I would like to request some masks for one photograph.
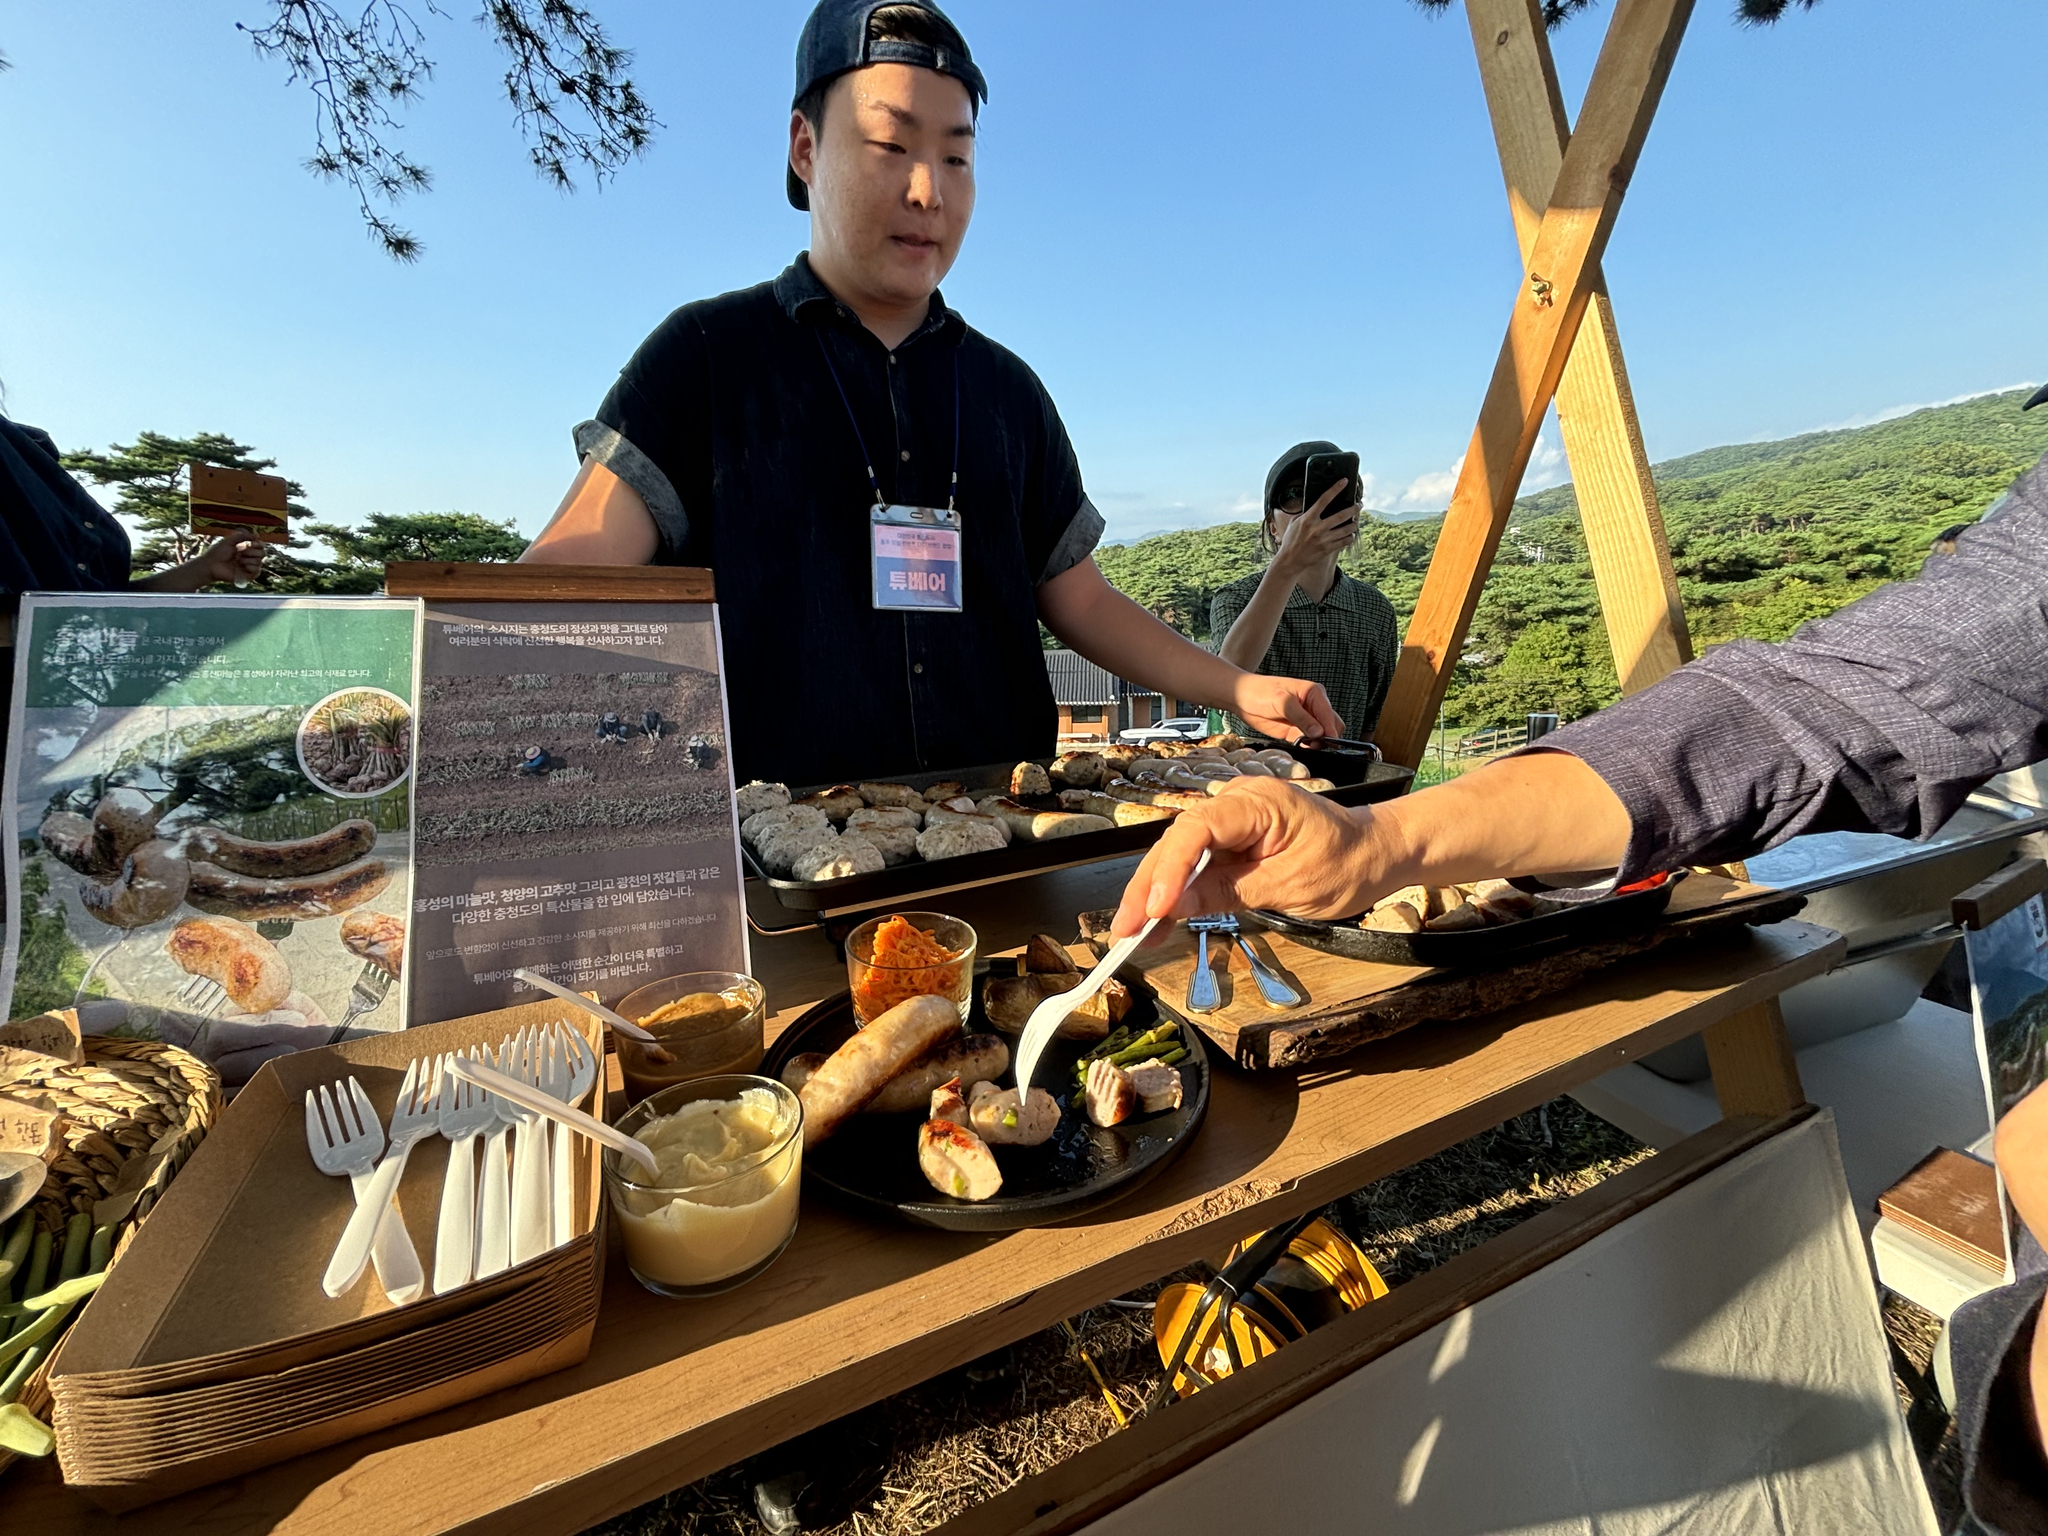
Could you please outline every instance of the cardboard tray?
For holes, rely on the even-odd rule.
[[[742,849],[751,916],[764,929],[799,926],[828,911],[851,911],[910,902],[925,896],[1042,871],[1128,856],[1150,848],[1170,822],[1158,821],[1042,842],[1015,841],[1003,848],[931,862],[916,860],[873,873],[807,883],[765,875],[749,850]],[[1302,761],[1339,786],[1325,798],[1349,806],[1391,799],[1406,791],[1413,770],[1372,761],[1365,755],[1289,747]],[[921,789],[945,780],[958,780],[972,797],[1007,792],[1014,762],[890,777],[887,781]],[[828,786],[791,787],[797,797]],[[1050,757],[1035,760],[1049,765]]]
[[[59,1459],[67,1481],[110,1510],[127,1509],[474,1398],[582,1360],[594,1329],[604,1263],[602,1170],[591,1143],[575,1138],[576,1236],[563,1246],[493,1278],[396,1308],[369,1274],[345,1298],[328,1299],[318,1278],[352,1208],[346,1181],[318,1173],[306,1151],[303,1101],[307,1088],[354,1074],[386,1123],[408,1060],[499,1039],[519,1028],[565,1017],[601,1052],[601,1027],[595,1018],[548,1000],[272,1060],[245,1087],[165,1196],[50,1363]],[[429,1275],[447,1142],[434,1136],[416,1145],[400,1188],[400,1207]]]

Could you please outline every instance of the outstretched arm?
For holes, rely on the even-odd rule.
[[[1621,801],[1585,763],[1564,753],[1541,752],[1505,759],[1443,785],[1379,805],[1346,809],[1275,780],[1233,780],[1211,803],[1178,816],[1144,859],[1123,895],[1114,930],[1120,935],[1135,932],[1147,918],[1262,908],[1327,919],[1355,915],[1389,892],[1411,884],[1437,885],[1523,874],[1560,875],[1613,867],[1628,843],[1629,820]],[[1213,855],[1194,891],[1180,894],[1203,850]]]
[[[1090,556],[1037,588],[1039,614],[1055,636],[1108,671],[1168,695],[1231,710],[1254,727],[1283,740],[1343,735],[1343,726],[1319,683],[1250,674],[1198,647],[1109,585]]]
[[[607,467],[586,456],[575,479],[548,525],[520,557],[521,562],[558,564],[643,565],[650,563],[659,546],[657,528],[642,496]]]

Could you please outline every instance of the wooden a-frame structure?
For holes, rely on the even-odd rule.
[[[1465,0],[1524,269],[1504,341],[1407,634],[1376,737],[1388,761],[1414,767],[1423,754],[1548,407],[1555,400],[1618,678],[1624,693],[1645,687],[1691,658],[1689,636],[1601,267],[1602,256],[1692,9],[1693,0],[1618,0],[1575,127],[1567,118],[1537,0]]]

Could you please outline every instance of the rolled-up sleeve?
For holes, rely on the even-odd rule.
[[[642,497],[665,545],[681,548],[688,536],[690,524],[680,498],[667,474],[616,428],[594,418],[579,424],[574,430],[574,441],[578,456],[603,465]]]
[[[1105,521],[1084,493],[1078,506],[1055,545],[1038,578],[1039,586],[1073,568],[1092,555],[1105,530]]]
[[[1600,774],[1629,810],[1633,828],[1622,879],[1677,865],[1741,859],[1803,832],[1867,829],[1914,837],[1936,830],[1975,788],[1995,774],[2048,758],[2048,457],[2019,480],[1997,514],[1964,531],[1952,556],[1937,558],[1916,579],[1887,586],[1775,646],[1740,640],[1720,647],[1655,686],[1547,737],[1542,749],[1573,752]]]
[[[602,464],[643,499],[661,539],[658,559],[671,563],[705,563],[706,550],[701,539],[693,541],[692,501],[702,507],[709,475],[710,355],[699,318],[687,307],[671,314],[642,342],[605,395],[592,418],[575,427],[573,437],[578,456]]]

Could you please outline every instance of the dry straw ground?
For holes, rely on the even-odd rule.
[[[1115,1424],[1072,1339],[1054,1328],[874,1406],[785,1447],[718,1473],[598,1527],[603,1536],[761,1536],[767,1529],[754,1514],[755,1482],[806,1471],[817,1483],[805,1528],[846,1536],[913,1536],[1113,1433]],[[1649,1150],[1562,1097],[1351,1195],[1325,1212],[1360,1244],[1390,1285],[1398,1285],[1650,1154]],[[1147,1309],[1106,1305],[1072,1320],[1081,1341],[1127,1410],[1137,1408],[1161,1376]],[[1207,1277],[1199,1268],[1165,1278],[1124,1298],[1142,1304],[1171,1279]]]

